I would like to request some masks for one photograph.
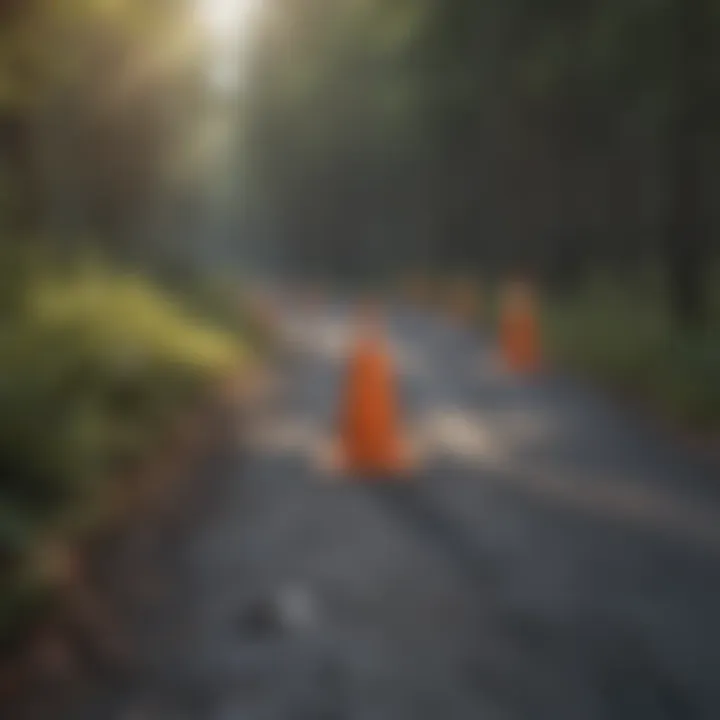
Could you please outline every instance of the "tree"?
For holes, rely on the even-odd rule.
[[[378,267],[380,260],[370,258],[369,227],[386,222],[394,241],[384,247],[382,263],[503,270],[530,266],[552,283],[571,290],[587,268],[601,267],[628,278],[646,263],[662,260],[667,270],[673,311],[683,323],[700,316],[703,303],[701,270],[712,260],[702,201],[719,182],[708,160],[701,169],[700,158],[720,149],[716,125],[709,122],[715,102],[718,53],[708,40],[720,6],[699,0],[609,0],[605,2],[554,0],[430,0],[412,5],[371,0],[337,3],[312,0],[281,5],[269,25],[248,101],[253,129],[250,147],[258,192],[277,221],[277,233],[295,246],[296,255],[342,265],[343,256]]]
[[[16,238],[44,232],[62,243],[83,237],[96,237],[115,255],[131,255],[136,259],[152,256],[165,235],[172,235],[171,217],[197,178],[181,174],[178,159],[191,143],[198,122],[197,108],[204,81],[205,60],[201,38],[193,21],[189,3],[139,0],[109,3],[102,0],[33,0],[22,3],[3,3],[4,21],[0,27],[0,168],[12,194],[10,225]]]
[[[703,200],[707,195],[702,161],[705,145],[704,131],[705,115],[711,108],[709,83],[711,79],[709,49],[713,40],[709,34],[713,18],[707,0],[675,0],[673,4],[674,31],[672,35],[672,111],[669,135],[669,166],[670,196],[667,247],[669,263],[670,296],[676,317],[684,325],[694,327],[703,322],[707,310],[705,292],[705,271],[708,260],[707,221]]]

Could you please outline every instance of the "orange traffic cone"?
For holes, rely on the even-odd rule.
[[[341,470],[368,475],[387,476],[401,474],[410,469],[410,460],[407,446],[402,433],[395,376],[389,354],[384,342],[376,316],[368,315],[350,359],[348,376],[341,408],[339,448],[339,462]]]
[[[508,289],[502,310],[500,334],[502,356],[506,367],[515,372],[522,373],[530,373],[539,369],[541,352],[540,347],[540,334],[534,298],[530,288],[523,283],[518,282],[511,285]]]

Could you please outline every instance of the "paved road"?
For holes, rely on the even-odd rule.
[[[592,393],[557,379],[519,381],[496,370],[491,351],[480,339],[431,317],[399,311],[392,316],[392,334],[410,426],[426,454],[426,465],[411,486],[360,485],[321,475],[313,450],[331,426],[342,365],[342,309],[335,313],[311,319],[287,318],[299,341],[279,370],[275,397],[255,414],[247,442],[209,464],[201,480],[208,490],[194,522],[172,542],[164,557],[165,591],[138,611],[134,627],[142,670],[122,684],[107,687],[72,713],[73,720],[415,720],[443,718],[450,720],[671,720],[720,717],[720,620],[720,490],[718,473],[632,422]]]

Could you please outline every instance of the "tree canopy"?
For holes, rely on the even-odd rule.
[[[588,267],[609,266],[623,271],[642,263],[666,259],[676,311],[686,319],[699,315],[702,304],[702,269],[711,252],[711,195],[717,188],[718,127],[716,122],[718,53],[711,40],[718,25],[718,4],[693,0],[611,0],[607,1],[454,0],[411,2],[305,0],[301,3],[275,3],[267,19],[248,106],[255,135],[249,149],[279,233],[309,267],[319,270],[363,263],[377,269],[378,263],[531,270],[567,285]]]

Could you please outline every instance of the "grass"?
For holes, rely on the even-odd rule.
[[[16,636],[36,610],[43,608],[48,589],[36,580],[29,565],[40,540],[54,527],[65,527],[70,516],[91,524],[92,518],[85,517],[125,470],[149,455],[181,411],[192,407],[216,381],[235,369],[250,352],[241,311],[215,295],[210,303],[208,290],[176,296],[136,273],[122,272],[95,261],[80,261],[59,265],[34,259],[30,262],[4,262],[1,273],[0,328],[0,645]]]
[[[700,332],[681,332],[671,320],[665,299],[657,282],[647,281],[625,288],[606,280],[597,280],[569,302],[548,302],[544,310],[545,335],[550,352],[565,365],[578,369],[600,382],[643,399],[665,415],[691,429],[713,433],[720,430],[720,297],[714,298],[709,326]]]

